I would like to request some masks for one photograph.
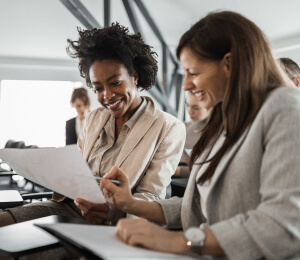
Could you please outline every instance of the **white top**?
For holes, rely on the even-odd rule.
[[[198,190],[200,195],[200,201],[203,215],[207,218],[207,214],[206,205],[208,195],[211,189],[217,178],[217,174],[214,174],[211,179],[207,181],[202,185],[198,184],[198,181],[209,165],[209,161],[208,163],[205,163],[201,166],[199,171],[196,177],[197,187]],[[208,156],[207,160],[212,158],[222,146],[225,140],[225,132],[222,132],[220,136],[216,142],[213,146]]]
[[[80,134],[82,129],[83,129],[84,122],[84,118],[83,120],[80,120],[77,116],[76,118],[75,129],[77,137],[79,137]]]

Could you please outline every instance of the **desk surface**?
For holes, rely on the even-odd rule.
[[[16,257],[40,251],[40,250],[53,248],[59,246],[59,240],[45,231],[33,225],[36,224],[41,224],[64,223],[76,223],[87,224],[88,222],[78,219],[60,216],[52,215],[54,216],[49,216],[8,226],[0,228],[0,255],[11,257]]]

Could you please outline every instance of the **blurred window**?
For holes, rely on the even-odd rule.
[[[36,145],[40,147],[56,147],[65,145],[65,121],[76,116],[76,110],[71,108],[70,99],[73,89],[82,86],[82,82],[56,81],[37,81],[1,80],[0,95],[0,147],[3,147],[8,139],[12,139],[18,141],[24,141],[26,145]]]

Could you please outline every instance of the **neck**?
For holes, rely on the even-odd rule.
[[[115,120],[115,128],[117,132],[120,132],[123,126],[135,113],[141,105],[142,103],[142,99],[140,96],[140,100],[138,106],[132,110],[131,111],[127,111],[122,117],[116,117]]]

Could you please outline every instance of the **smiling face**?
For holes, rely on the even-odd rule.
[[[126,67],[120,61],[116,60],[107,59],[100,61],[95,61],[90,68],[89,73],[91,82],[97,94],[97,98],[99,102],[104,108],[108,109],[112,116],[117,118],[121,118],[125,121],[129,120],[139,106],[141,102],[141,98],[136,85],[137,85],[138,78],[136,74],[130,76]]]
[[[203,61],[198,58],[189,48],[186,47],[181,50],[180,56],[180,61],[183,68],[185,72],[185,77],[183,85],[183,89],[186,91],[192,91],[200,102],[202,107],[209,109],[213,107],[219,103],[223,101],[225,93],[227,83],[229,79],[230,74],[228,62],[226,59],[228,59],[227,53],[221,61]]]
[[[209,111],[201,106],[201,101],[199,101],[195,95],[189,92],[188,93],[186,99],[186,106],[188,114],[189,114],[190,118],[193,122],[202,121],[208,117],[209,113]]]

